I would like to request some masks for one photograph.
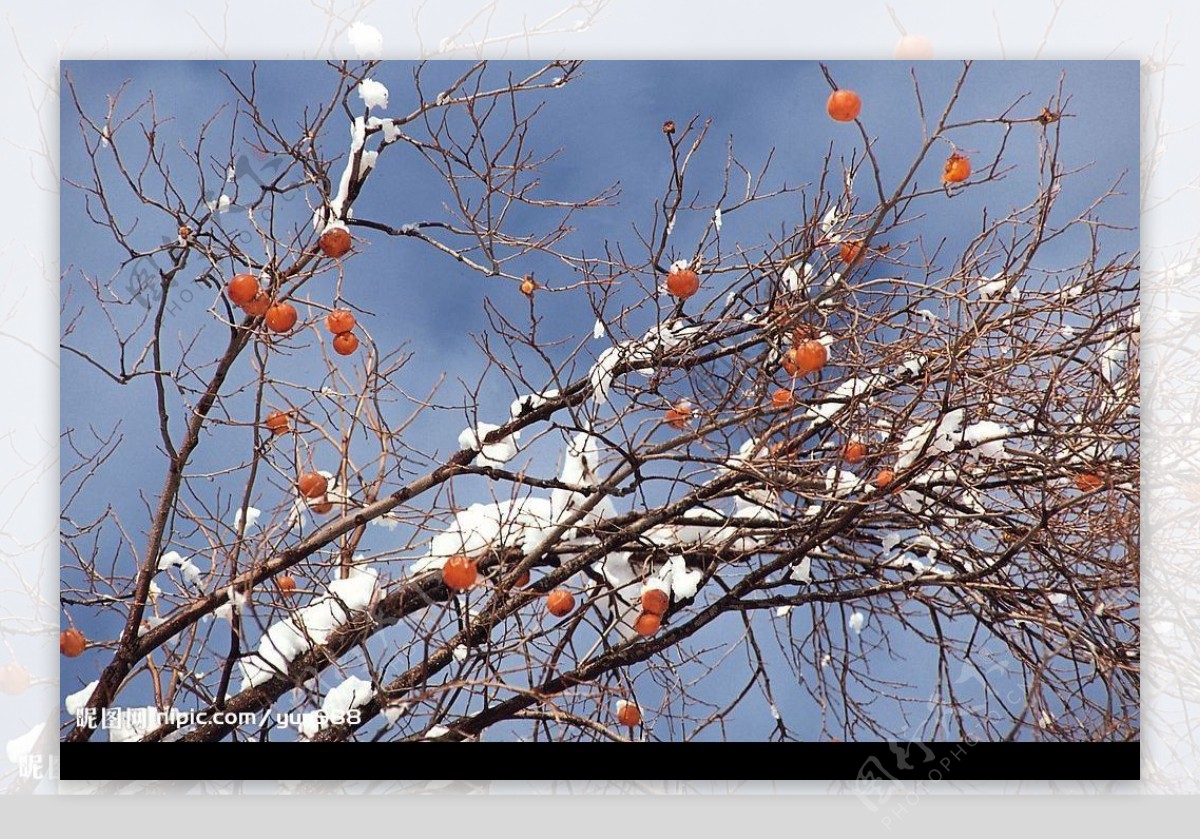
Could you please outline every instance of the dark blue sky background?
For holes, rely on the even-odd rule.
[[[815,62],[598,62],[585,65],[582,79],[549,94],[531,135],[537,148],[562,152],[542,173],[541,195],[583,199],[617,181],[622,191],[616,206],[581,213],[563,250],[597,254],[605,243],[620,243],[641,258],[631,225],[647,231],[670,170],[660,127],[664,119],[713,118],[709,139],[693,164],[692,183],[705,201],[719,188],[728,140],[752,171],[775,149],[772,184],[811,185],[828,151],[845,158],[863,145],[855,127],[829,121],[823,107],[829,90]],[[424,394],[440,376],[449,373],[438,402],[462,406],[468,397],[458,380],[476,383],[485,365],[471,334],[486,332],[485,297],[518,322],[529,306],[511,283],[480,277],[416,242],[364,233],[359,253],[346,264],[346,295],[362,311],[363,327],[388,348],[404,341],[416,355],[402,381],[410,394]],[[1062,164],[1069,169],[1089,164],[1062,196],[1060,216],[1083,209],[1125,172],[1124,192],[1104,208],[1105,221],[1132,229],[1109,236],[1109,252],[1137,248],[1138,68],[1136,62],[1043,62],[977,62],[955,114],[957,120],[991,116],[1028,91],[1020,116],[1035,115],[1058,89],[1061,75],[1071,97]],[[62,428],[121,429],[128,443],[96,484],[76,502],[83,520],[110,504],[131,529],[144,529],[164,474],[149,378],[121,389],[66,352],[62,356]],[[169,145],[193,141],[199,122],[227,106],[214,126],[212,173],[224,171],[233,97],[219,70],[245,82],[250,65],[240,62],[64,62],[85,107],[102,116],[106,97],[129,79],[123,100],[126,110],[153,90],[158,114],[175,117],[159,134]],[[829,67],[838,84],[861,92],[865,121],[890,192],[921,142],[910,73],[916,72],[929,115],[939,112],[961,68],[958,62],[832,62]],[[110,362],[116,357],[111,335],[79,279],[82,271],[128,301],[130,274],[106,231],[87,222],[79,192],[64,188],[61,213],[64,298],[70,319],[73,299],[94,309],[68,340]],[[1036,195],[1036,130],[1014,130],[1006,160],[1017,167],[1005,180],[920,205],[922,216],[910,232],[957,254],[977,231],[982,208],[1000,216]],[[398,147],[384,154],[354,213],[394,224],[444,217],[445,187],[413,152]],[[290,126],[304,107],[328,97],[337,77],[318,62],[270,62],[259,65],[259,102],[267,114]],[[544,341],[588,342],[585,366],[608,342],[588,340],[594,317],[585,293],[538,295]],[[726,253],[735,242],[753,248],[802,219],[797,197],[788,197],[725,216],[722,240]],[[217,348],[223,338],[207,311],[217,292],[196,285],[190,300],[180,299],[167,318],[164,336]],[[432,413],[408,433],[424,451],[453,452],[463,410]],[[909,678],[925,662],[932,677],[931,651],[892,637],[892,658],[874,656],[874,674]],[[63,178],[87,178],[88,168],[69,97],[63,96],[61,153]],[[388,61],[374,73],[391,91],[390,113],[406,113],[415,103],[409,63]],[[145,215],[126,193],[113,206],[128,222],[144,217],[132,239],[146,248],[175,233],[162,219]],[[97,676],[107,654],[95,650],[62,665],[62,691],[68,694]],[[502,377],[490,376],[481,395],[481,419],[502,422],[514,393]],[[1001,135],[995,128],[972,128],[953,134],[954,142],[980,160],[991,158]],[[689,256],[712,211],[700,211],[677,221],[671,257]],[[324,375],[324,366],[316,355],[300,352],[279,361],[279,373],[300,379]],[[200,447],[191,470],[218,470],[229,458],[221,432]],[[547,259],[513,265],[552,287],[576,281]],[[1038,261],[1048,269],[1078,258],[1078,242],[1066,237],[1042,250]],[[758,720],[741,719],[732,731],[740,737],[762,737],[772,726],[761,703]],[[463,72],[464,64],[446,63],[427,67],[427,92]],[[117,635],[113,620],[72,613],[94,638]],[[938,151],[918,174],[921,186],[937,186],[944,152]],[[330,274],[305,287],[314,299],[328,302],[334,283]],[[321,140],[333,154],[345,147],[348,137],[339,123]],[[367,553],[387,549],[388,532],[372,528],[363,547]],[[253,503],[266,510],[277,505],[280,488],[264,487]],[[551,473],[551,446],[530,450],[535,463]],[[536,64],[498,64],[490,72],[524,74]],[[868,647],[878,640],[879,623],[869,621],[860,641]],[[536,212],[513,217],[515,227],[544,225]],[[237,209],[220,219],[227,229],[247,226]],[[310,213],[298,198],[288,212],[305,221]],[[473,501],[465,481],[455,487],[460,504]],[[630,286],[616,295],[624,303],[642,292]],[[250,150],[239,138],[233,144],[235,159]],[[211,175],[210,199],[218,195],[220,175]],[[900,735],[913,722],[887,720]],[[249,433],[242,428],[238,444],[249,447]],[[62,470],[74,462],[64,447]],[[143,311],[130,306],[126,324]],[[797,719],[800,737],[811,725]],[[770,615],[756,618],[766,632]],[[173,412],[176,437],[183,421]],[[785,698],[797,691],[778,685]]]

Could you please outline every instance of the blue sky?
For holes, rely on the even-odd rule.
[[[791,186],[811,183],[829,149],[844,157],[862,145],[854,127],[831,122],[823,110],[828,87],[813,62],[595,62],[566,90],[550,93],[531,137],[539,149],[562,149],[542,175],[542,195],[583,198],[618,182],[622,193],[616,205],[581,214],[564,249],[597,253],[607,242],[637,249],[631,226],[648,229],[669,170],[660,127],[664,119],[712,118],[711,136],[693,164],[693,187],[708,195],[719,183],[730,137],[740,159],[755,170],[774,148],[773,181]],[[402,381],[410,393],[423,393],[448,372],[438,402],[449,406],[465,404],[460,380],[474,383],[485,368],[472,335],[487,331],[485,298],[516,319],[528,306],[512,285],[480,277],[415,242],[367,234],[365,247],[347,265],[346,290],[367,330],[388,347],[403,342],[416,354]],[[1105,207],[1104,219],[1132,230],[1109,236],[1110,250],[1136,250],[1139,70],[1135,62],[988,62],[975,64],[955,118],[987,117],[1028,92],[1019,114],[1034,115],[1064,81],[1071,98],[1063,163],[1068,169],[1085,165],[1058,211],[1081,210],[1125,172],[1124,193]],[[119,390],[92,368],[63,353],[62,428],[111,429],[119,425],[130,445],[77,504],[93,516],[110,503],[129,527],[142,528],[162,480],[163,459],[155,447],[157,420],[148,378]],[[199,122],[233,100],[219,69],[244,82],[250,65],[239,62],[65,62],[86,109],[102,115],[106,96],[129,79],[123,101],[127,109],[153,90],[158,113],[175,116],[162,130],[169,145],[192,138]],[[910,73],[916,72],[929,111],[943,103],[961,67],[958,62],[831,62],[828,67],[840,86],[859,90],[864,102],[863,120],[876,145],[885,183],[900,177],[921,140]],[[976,232],[983,207],[1002,213],[1028,201],[1034,190],[1037,150],[1034,130],[1016,130],[1009,141],[1008,161],[1018,167],[1006,180],[923,206],[917,231],[934,243],[944,238],[951,255]],[[356,216],[398,224],[441,217],[445,188],[411,152],[386,153],[356,207]],[[63,190],[61,218],[65,301],[84,294],[79,271],[99,278],[127,300],[129,276],[105,231],[87,222],[78,192]],[[286,125],[315,97],[324,99],[336,79],[325,65],[315,62],[269,62],[259,65],[259,100],[265,112]],[[585,294],[539,294],[537,305],[545,340],[585,341],[595,319]],[[754,247],[800,217],[792,197],[726,216],[722,241]],[[206,310],[216,293],[197,286],[192,297],[172,308],[164,333],[173,338],[218,342],[221,335],[208,327]],[[431,414],[409,432],[425,450],[452,451],[465,414],[449,410]],[[88,166],[68,97],[63,97],[61,163],[65,179],[86,178]],[[374,74],[390,88],[392,113],[412,108],[411,64],[389,61]],[[115,358],[103,318],[80,320],[69,343]],[[94,678],[106,657],[98,650],[62,664],[63,694]],[[490,375],[481,394],[482,419],[503,418],[514,393],[503,378]],[[993,153],[1000,135],[994,128],[970,128],[954,134],[955,143],[983,159]],[[671,239],[686,249],[709,219],[710,210],[681,218]],[[525,269],[552,287],[574,281],[549,260],[531,260]],[[133,237],[147,248],[174,234],[157,220],[146,220]],[[464,64],[448,63],[427,67],[428,91],[462,72]],[[192,463],[195,471],[222,467],[222,447],[204,445]],[[313,376],[313,362],[298,352],[278,368],[289,376]],[[113,621],[77,614],[92,636],[116,635]],[[935,154],[918,176],[925,186],[937,185],[943,154]],[[1051,268],[1061,247],[1064,260],[1077,243],[1067,241],[1047,247],[1038,259]],[[345,147],[346,135],[335,125],[322,140],[332,152]],[[113,205],[127,219],[139,218],[139,208],[126,195]],[[905,674],[909,666],[880,658],[879,673]],[[331,294],[332,280],[324,276],[308,290],[315,296]],[[736,731],[750,737],[763,731],[759,722],[739,721]],[[372,531],[367,552],[387,547],[380,532]],[[492,68],[522,74],[535,65],[517,63]],[[542,224],[534,213],[513,218],[516,226]],[[236,211],[222,218],[227,228],[246,224]],[[215,123],[217,134],[229,132],[229,109]],[[591,341],[583,365],[607,345]],[[917,657],[924,648],[900,645],[897,652]],[[72,467],[72,455],[64,448],[62,470]],[[471,485],[464,481],[455,492],[467,497]],[[309,215],[297,199],[295,219]],[[235,140],[235,158],[248,151]],[[551,453],[534,449],[535,460]]]

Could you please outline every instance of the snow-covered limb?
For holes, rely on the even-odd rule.
[[[560,395],[559,389],[548,389],[539,393],[521,396],[514,400],[510,408],[510,417],[515,420],[541,407],[551,400],[557,399]]]
[[[602,446],[600,439],[589,432],[578,432],[568,444],[559,478],[562,483],[580,489],[576,490],[553,489],[551,493],[552,518],[558,522],[571,513],[581,509],[603,482],[599,474]],[[587,525],[615,515],[615,507],[610,498],[605,497],[589,509],[576,524]]]
[[[482,466],[501,467],[517,455],[518,450],[516,442],[522,436],[519,430],[513,432],[509,435],[489,443],[484,442],[489,434],[501,428],[501,426],[480,421],[474,429],[466,429],[458,435],[459,447],[480,452],[475,461]]]
[[[155,706],[113,709],[111,718],[107,719],[105,728],[110,742],[132,742],[140,740],[146,734],[166,724],[175,724],[187,719],[180,711],[173,708],[161,711]]]
[[[459,554],[478,556],[488,551],[500,552],[507,547],[527,552],[538,543],[555,527],[557,522],[551,500],[543,497],[529,496],[495,503],[476,503],[457,513],[444,531],[432,538],[426,557],[415,562],[410,569],[413,574],[444,566],[446,559]]]
[[[319,208],[314,214],[314,228],[322,233],[337,228],[345,229],[345,222],[347,210],[346,203],[349,198],[351,189],[357,178],[361,178],[364,172],[360,170],[360,159],[366,140],[366,120],[359,115],[351,125],[351,141],[345,166],[340,177],[336,193],[329,201],[327,214],[324,208]]]
[[[237,612],[241,612],[247,603],[247,598],[245,594],[235,591],[234,587],[229,587],[228,592],[228,600],[213,612],[213,618],[232,621],[232,616]]]
[[[144,617],[140,626],[139,626],[137,634],[139,638],[152,630],[165,623],[165,619],[161,617],[153,615]],[[219,608],[214,613],[214,617],[219,611],[223,608]]]
[[[427,556],[412,565],[413,574],[441,567],[449,557],[459,554],[477,556],[487,551],[500,551],[506,548],[518,549],[528,554],[588,502],[589,498],[602,483],[598,472],[602,450],[599,438],[581,431],[570,439],[563,457],[560,482],[568,487],[553,488],[549,497],[529,496],[489,503],[476,503],[457,513],[443,532],[432,538]],[[591,525],[615,515],[615,507],[610,499],[603,498],[580,516],[575,525]],[[566,540],[574,539],[574,529],[570,528],[564,536]],[[464,436],[473,434],[469,429]]]
[[[688,524],[670,522],[653,526],[645,531],[638,542],[660,548],[690,547],[713,543],[713,535],[729,518],[710,508],[697,507],[685,511],[683,515]]]
[[[812,581],[812,558],[806,555],[803,559],[791,567],[789,574],[790,579],[804,585]]]
[[[701,329],[681,322],[671,322],[653,326],[640,339],[631,339],[614,344],[600,353],[589,374],[594,399],[597,405],[607,404],[616,369],[623,364],[628,364],[633,370],[647,370],[656,357],[677,347]]]
[[[1004,290],[1008,283],[1008,279],[1003,276],[1003,272],[998,272],[989,277],[982,277],[978,278],[977,283],[979,295],[981,300],[992,300],[998,297]]]
[[[248,506],[245,510],[245,530],[247,531],[255,525],[261,515],[262,511],[256,507]],[[233,526],[235,531],[239,531],[242,527],[243,515],[243,510],[239,508],[235,513],[234,524]]]
[[[272,624],[261,640],[255,653],[238,660],[242,675],[242,690],[255,687],[276,676],[288,673],[291,662],[308,651],[315,645],[324,645],[335,631],[347,622],[353,614],[370,609],[381,595],[377,573],[372,567],[352,566],[348,578],[335,577],[327,586],[327,593],[316,598],[288,618]]]
[[[1119,377],[1119,367],[1125,360],[1128,350],[1128,342],[1124,336],[1115,336],[1106,342],[1100,353],[1101,375],[1111,385],[1115,385]]]
[[[699,584],[703,576],[701,571],[688,569],[684,556],[679,555],[671,556],[667,563],[659,573],[659,579],[669,584],[673,598],[677,600],[684,600],[694,598],[697,593]]]
[[[841,200],[835,200],[829,207],[819,223],[819,227],[827,242],[835,243],[841,240],[842,236],[840,232],[842,227],[849,219],[849,210],[843,207]]]
[[[840,413],[852,405],[857,398],[867,394],[886,383],[886,378],[878,375],[872,375],[865,378],[853,376],[841,383],[830,395],[830,399],[810,406],[806,414],[812,418],[813,426],[818,426],[830,421]]]
[[[299,724],[300,735],[310,739],[327,726],[344,723],[351,712],[359,708],[375,697],[375,691],[371,682],[352,675],[327,693],[322,703],[320,710],[308,712],[303,715]]]
[[[825,483],[826,491],[834,498],[844,498],[862,489],[865,485],[864,480],[851,471],[839,465],[834,465],[827,469],[825,475]]]
[[[210,212],[218,214],[223,214],[229,211],[232,206],[232,200],[229,195],[222,193],[218,199],[205,202]]]
[[[358,90],[359,96],[368,110],[377,108],[384,109],[388,108],[389,92],[386,86],[376,80],[367,78],[360,82]]]
[[[177,552],[172,550],[161,555],[157,565],[158,572],[165,571],[171,568],[178,568],[185,582],[196,589],[201,589],[201,570],[188,558],[184,558]]]
[[[388,727],[394,726],[402,716],[406,715],[411,710],[411,704],[407,702],[402,701],[395,703],[390,703],[382,707],[381,713],[384,717]]]
[[[954,409],[943,415],[939,420],[926,422],[908,431],[899,445],[895,469],[900,471],[912,466],[921,455],[928,452],[945,453],[952,451],[961,439],[960,431],[965,414],[964,409]]]
[[[855,611],[850,615],[848,622],[850,629],[856,633],[854,634],[860,634],[865,624],[865,617],[863,613],[859,611]]]
[[[94,680],[81,689],[66,696],[64,700],[64,706],[68,715],[75,716],[85,707],[98,685],[98,680]]]
[[[1012,436],[1013,432],[1009,427],[989,420],[983,420],[970,425],[963,431],[963,440],[967,443],[976,445],[970,452],[978,457],[994,460],[1003,460],[1010,457],[1003,443]]]
[[[785,289],[790,293],[800,293],[806,291],[813,275],[813,267],[811,263],[806,262],[801,265],[799,272],[793,265],[788,265],[784,270],[781,278]]]
[[[368,133],[376,131],[381,131],[383,135],[383,141],[382,145],[388,145],[397,141],[401,135],[401,130],[394,119],[371,116],[366,121],[366,126]],[[403,227],[410,227],[407,224]]]
[[[630,563],[631,551],[617,551],[609,553],[593,565],[594,570],[602,574],[610,589],[598,602],[598,606],[609,618],[609,627],[617,632],[622,639],[627,640],[636,636],[635,622],[640,611],[641,578]]]
[[[924,454],[947,454],[966,444],[972,445],[968,452],[971,456],[993,460],[1003,460],[1010,457],[1003,444],[1015,434],[1011,427],[989,420],[982,420],[964,427],[965,409],[954,409],[944,414],[939,420],[922,423],[907,432],[899,445],[894,469],[901,470],[909,468]]]

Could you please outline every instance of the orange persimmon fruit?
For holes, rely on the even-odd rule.
[[[327,514],[333,509],[333,503],[329,500],[327,496],[323,496],[319,499],[310,503],[311,510],[319,514]]]
[[[345,356],[353,354],[359,348],[359,340],[353,332],[344,332],[336,335],[332,342],[333,348],[337,354]]]
[[[828,359],[828,352],[824,344],[818,340],[810,339],[797,344],[784,355],[783,366],[788,374],[794,376],[804,376],[817,371],[821,369]]]
[[[829,97],[826,108],[829,116],[836,121],[846,122],[855,120],[860,114],[862,105],[861,98],[856,92],[846,89],[839,89],[832,92]]]
[[[635,622],[634,628],[639,635],[647,637],[652,636],[657,632],[661,625],[662,616],[660,615],[648,612],[642,612]]]
[[[285,302],[281,302],[270,306],[266,311],[265,322],[269,330],[278,333],[282,333],[290,331],[298,321],[298,312],[292,304]]]
[[[686,428],[693,415],[693,409],[690,401],[681,399],[666,411],[664,415],[664,420],[672,429],[681,430]]]
[[[328,230],[320,236],[319,247],[324,255],[331,258],[340,258],[351,250],[352,242],[351,236],[347,230],[339,227]]]
[[[317,472],[313,471],[301,474],[297,481],[297,487],[301,495],[308,499],[315,499],[324,495],[328,488],[328,481],[326,477]]]
[[[253,300],[260,290],[259,281],[254,275],[244,273],[235,275],[227,285],[226,293],[230,301],[236,305],[243,306]]]
[[[255,317],[260,317],[266,314],[271,305],[271,297],[261,290],[255,297],[241,307],[246,314]]]
[[[667,278],[667,289],[670,294],[682,300],[688,299],[698,291],[700,283],[697,273],[689,268],[680,268],[671,270]]]
[[[575,603],[574,597],[569,591],[560,588],[552,591],[546,595],[546,607],[548,612],[553,616],[560,617],[567,615],[574,609]]]
[[[795,404],[795,395],[790,389],[779,388],[772,393],[771,398],[771,402],[774,407],[778,409],[789,408]]]
[[[661,616],[667,611],[669,604],[669,598],[667,594],[664,590],[654,587],[648,587],[642,590],[641,599],[641,604],[643,612]]]
[[[867,446],[860,441],[854,440],[847,442],[843,449],[842,456],[847,463],[854,464],[860,463],[867,456]]]
[[[847,264],[854,262],[859,257],[862,252],[864,247],[861,240],[847,240],[840,245],[839,252],[840,259]]]
[[[264,426],[271,434],[276,436],[284,434],[289,431],[289,423],[287,414],[278,410],[274,410],[267,415],[264,421]]]
[[[79,656],[87,648],[87,642],[86,638],[82,632],[75,628],[71,627],[64,630],[60,633],[60,652],[65,656],[72,658]]]
[[[951,154],[945,163],[942,179],[945,183],[958,183],[966,180],[971,175],[971,167],[969,158],[956,152]]]
[[[477,581],[478,573],[476,561],[465,555],[455,555],[448,559],[443,568],[443,580],[450,589],[458,591],[464,591],[470,589]]]
[[[628,727],[636,727],[642,720],[642,715],[637,705],[623,700],[618,702],[617,707],[617,718],[619,723]]]
[[[356,327],[356,318],[350,310],[344,309],[335,309],[326,316],[326,326],[330,333],[337,335],[351,332]]]

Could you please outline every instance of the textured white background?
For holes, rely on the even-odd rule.
[[[20,697],[0,696],[0,744],[47,720],[50,738],[57,723],[57,461],[58,397],[57,61],[61,58],[359,58],[346,32],[351,22],[366,22],[382,33],[382,57],[513,58],[893,58],[903,29],[930,40],[936,58],[1122,58],[1142,60],[1143,342],[1145,426],[1143,782],[1123,787],[1064,782],[1053,789],[1079,792],[1194,793],[1200,791],[1195,717],[1200,679],[1196,641],[1200,572],[1193,561],[1200,523],[1200,428],[1196,424],[1200,385],[1193,356],[1200,341],[1199,253],[1200,101],[1200,4],[1082,0],[983,2],[654,2],[643,0],[403,2],[260,2],[253,5],[144,2],[113,4],[75,2],[6,4],[0,23],[0,136],[5,146],[0,158],[0,349],[5,379],[0,424],[0,662],[16,652],[36,682]],[[932,832],[929,821],[940,793],[1049,792],[1051,785],[960,783],[882,799],[863,795],[843,797],[855,824],[886,833]],[[376,789],[386,792],[440,789],[500,792],[849,792],[842,784],[652,783],[395,783]],[[254,785],[141,783],[120,789],[165,793],[366,791],[366,785],[279,783]],[[17,791],[54,792],[54,782],[24,782]],[[110,786],[63,784],[63,792],[95,792]],[[397,768],[397,775],[419,775],[416,768]],[[898,796],[910,804],[896,817]],[[529,835],[536,825],[513,826]]]

